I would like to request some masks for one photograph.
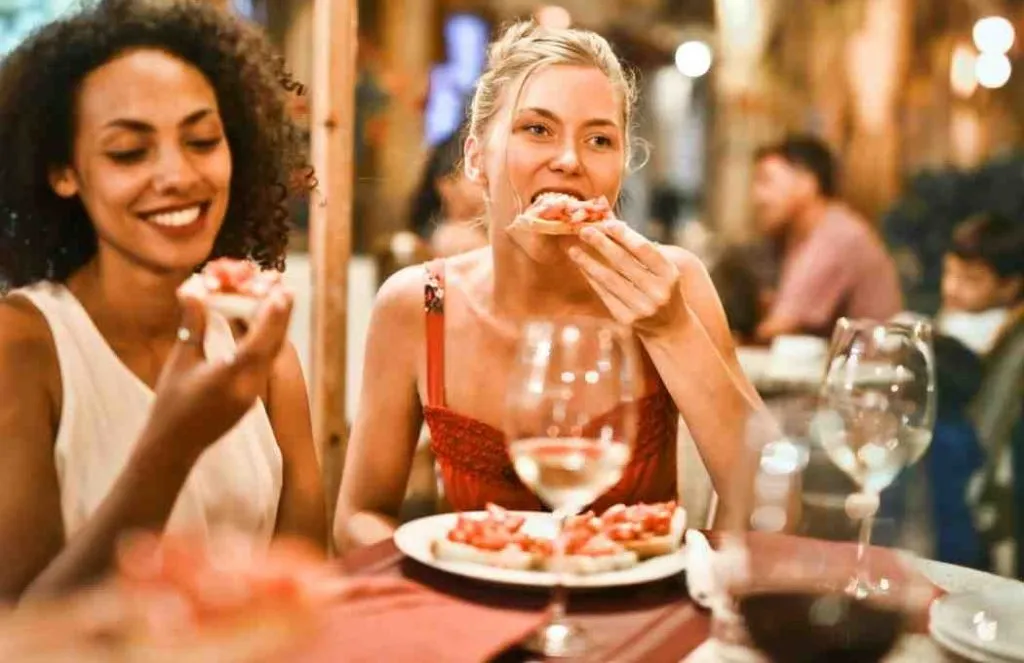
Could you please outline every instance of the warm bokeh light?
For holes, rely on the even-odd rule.
[[[708,44],[701,41],[688,41],[679,46],[675,55],[675,63],[680,72],[689,78],[700,78],[709,72],[712,62],[712,52]]]
[[[955,46],[952,56],[950,72],[950,85],[953,93],[962,98],[968,98],[976,91],[978,84],[976,72],[977,54],[972,47],[965,44]]]
[[[540,8],[536,11],[535,18],[538,24],[547,28],[560,29],[570,28],[572,22],[571,15],[568,10],[560,6],[552,5],[548,5]]]
[[[975,66],[975,74],[980,85],[986,88],[993,89],[1002,87],[1009,81],[1012,71],[1011,63],[1005,55],[992,53],[982,53],[977,59]]]
[[[975,45],[981,53],[996,54],[1002,55],[1009,51],[1015,41],[1015,29],[1009,20],[1000,16],[990,16],[981,19],[976,22],[973,29],[973,37]]]

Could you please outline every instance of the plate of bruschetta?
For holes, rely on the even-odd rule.
[[[511,511],[489,503],[483,511],[439,514],[404,523],[394,534],[395,545],[408,557],[433,568],[470,578],[502,584],[551,588],[560,574],[564,585],[571,588],[600,588],[642,584],[677,574],[684,570],[683,537],[686,526],[686,511],[674,501],[654,504],[615,505],[600,513],[588,512],[568,518],[562,534],[563,555],[555,555],[555,544],[558,528],[552,513]]]

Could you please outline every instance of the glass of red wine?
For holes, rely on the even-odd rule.
[[[726,647],[752,648],[774,663],[877,663],[890,652],[918,614],[925,614],[931,588],[915,568],[912,555],[899,549],[857,545],[864,500],[859,486],[832,463],[817,434],[816,418],[821,414],[816,397],[774,401],[767,409],[752,416],[732,479],[715,576],[722,599],[714,618],[713,632]],[[866,569],[886,591],[860,596],[846,591],[851,575],[857,568]],[[875,522],[897,541],[902,523],[879,514]]]
[[[639,386],[639,371],[635,341],[625,329],[605,320],[580,317],[532,322],[525,324],[507,387],[505,428],[508,451],[519,479],[551,509],[560,533],[567,518],[580,512],[617,483],[630,460],[636,432],[636,399]],[[566,618],[566,590],[562,576],[564,547],[560,535],[555,546],[555,581],[549,622],[524,644],[530,649],[550,657],[577,656],[586,652],[588,639],[580,627]]]

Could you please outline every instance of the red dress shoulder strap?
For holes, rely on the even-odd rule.
[[[426,263],[425,270],[424,301],[426,324],[426,355],[427,405],[434,407],[445,407],[444,375],[445,371],[444,305],[445,283],[445,262],[441,259]]]

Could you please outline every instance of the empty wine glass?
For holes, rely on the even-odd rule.
[[[931,326],[927,321],[895,322],[852,321],[844,318],[838,322],[831,343],[827,372],[821,391],[821,410],[815,419],[821,443],[834,464],[849,476],[861,489],[860,509],[861,523],[859,551],[862,556],[870,542],[873,518],[878,505],[880,492],[890,485],[904,468],[920,459],[930,445],[936,413],[934,357],[931,340]],[[866,568],[862,564],[848,588],[851,593],[863,596],[880,590],[871,580]]]
[[[531,322],[525,326],[508,384],[505,427],[508,450],[518,477],[553,511],[560,533],[566,519],[582,510],[618,482],[631,457],[636,430],[638,375],[635,341],[624,329],[601,319],[579,318]],[[576,656],[587,650],[586,637],[579,627],[565,618],[566,591],[562,577],[562,537],[558,536],[553,563],[556,575],[550,620],[526,645],[547,656]]]

